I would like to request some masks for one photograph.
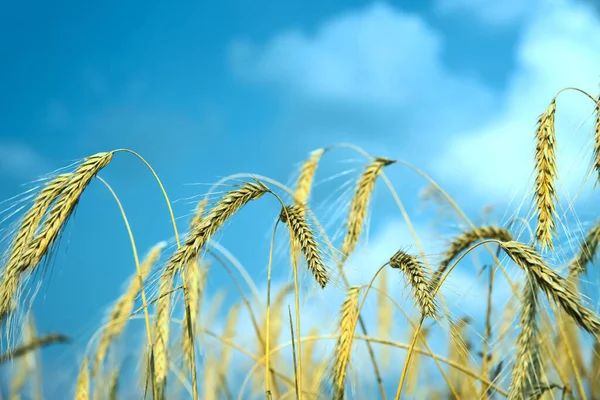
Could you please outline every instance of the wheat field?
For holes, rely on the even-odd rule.
[[[585,292],[582,283],[594,280],[593,263],[600,240],[600,223],[594,223],[568,254],[558,232],[563,219],[557,185],[555,114],[560,112],[556,99],[566,90],[575,91],[595,104],[592,173],[582,179],[600,180],[600,100],[581,89],[570,88],[560,91],[541,114],[534,134],[533,171],[522,171],[533,176],[530,218],[516,218],[501,224],[475,224],[427,173],[402,160],[373,155],[352,144],[331,145],[310,152],[295,175],[295,182],[285,184],[261,175],[239,174],[221,179],[195,203],[195,211],[185,227],[181,226],[158,174],[141,155],[125,149],[96,153],[44,181],[19,217],[4,255],[0,285],[0,315],[4,332],[1,364],[6,367],[1,389],[8,399],[43,399],[43,365],[40,355],[46,345],[70,346],[70,338],[60,334],[37,332],[31,308],[39,281],[47,278],[53,256],[86,188],[93,183],[106,187],[119,208],[131,239],[131,279],[85,346],[63,398],[88,399],[295,399],[600,399],[600,320],[592,303],[597,300],[597,285]],[[174,227],[161,242],[145,252],[138,247],[118,195],[101,175],[116,157],[137,157],[157,181]],[[423,178],[426,196],[449,214],[462,231],[447,240],[441,252],[427,251],[402,203],[402,182],[393,182],[385,173],[394,168],[414,171]],[[269,254],[251,254],[266,261],[264,281],[250,275],[238,258],[218,243],[230,225],[249,205],[270,199],[269,215],[253,215],[273,222],[267,235]],[[355,254],[367,251],[371,210],[377,207],[376,188],[393,199],[412,236],[412,244],[399,242],[394,252],[376,255],[385,262],[365,272]],[[312,203],[312,194],[321,166],[333,153],[345,150],[363,158],[361,169],[347,186],[349,198],[330,207]],[[451,279],[462,264],[472,263],[483,295],[478,300],[483,311],[475,318],[456,299],[465,288]],[[222,296],[206,297],[208,277],[216,270],[224,270],[235,288],[235,305],[221,311]],[[285,269],[289,278],[284,284],[272,280],[273,272]],[[318,309],[332,313],[319,319],[314,315]]]

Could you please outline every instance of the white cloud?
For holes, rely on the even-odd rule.
[[[446,180],[457,182],[477,194],[506,199],[512,193],[531,188],[533,161],[535,122],[561,88],[572,86],[584,89],[595,95],[600,73],[600,54],[597,47],[600,42],[600,22],[588,7],[563,1],[551,8],[541,10],[525,22],[524,33],[517,47],[517,64],[502,99],[500,108],[496,111],[490,124],[467,132],[452,131],[444,154],[431,162],[435,171]],[[567,92],[560,96],[557,103],[556,125],[558,145],[558,166],[563,188],[571,193],[581,185],[591,161],[591,146],[593,102],[583,96]]]
[[[240,75],[251,80],[276,84],[286,94],[317,103],[322,102],[344,106],[356,106],[364,112],[386,112],[386,117],[396,116],[402,111],[410,111],[412,118],[425,118],[430,124],[441,117],[431,118],[432,113],[440,113],[446,120],[454,117],[461,109],[453,106],[468,98],[473,105],[472,114],[482,110],[491,103],[492,97],[490,92],[467,74],[458,75],[445,69],[441,61],[443,45],[442,37],[418,15],[403,12],[384,4],[376,4],[365,9],[340,15],[321,26],[311,35],[295,30],[280,34],[262,48],[246,41],[238,41],[232,46],[231,53],[233,66]],[[406,116],[401,117],[406,124]]]

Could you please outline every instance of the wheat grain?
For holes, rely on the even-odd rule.
[[[540,242],[542,249],[548,248],[549,250],[553,249],[552,237],[556,232],[554,218],[556,211],[556,207],[555,203],[556,199],[555,185],[556,173],[556,143],[554,121],[556,106],[555,100],[553,100],[549,107],[539,118],[536,132],[535,171],[536,175],[535,184],[535,202],[538,215],[536,230],[536,240]]]
[[[347,231],[342,243],[341,249],[342,257],[341,262],[343,263],[350,256],[359,240],[367,213],[369,202],[377,179],[383,168],[394,163],[396,161],[378,157],[374,159],[372,163],[368,165],[359,180],[353,197],[350,206],[350,210],[347,221]]]
[[[302,212],[303,207],[295,205],[290,205],[281,210],[280,219],[288,225],[290,232],[291,239],[293,243],[292,248],[298,246],[306,259],[308,268],[312,273],[315,279],[321,288],[325,288],[329,280],[326,268],[323,263],[320,251],[314,238],[314,234],[304,219]]]
[[[429,289],[428,281],[422,263],[414,257],[399,249],[390,259],[389,263],[390,267],[400,270],[405,276],[413,291],[414,298],[420,307],[423,317],[435,317],[436,308],[432,294]]]
[[[347,297],[342,306],[339,326],[340,334],[335,350],[332,378],[334,391],[333,400],[344,400],[345,384],[347,369],[350,362],[354,332],[358,316],[358,303],[360,287],[352,287],[348,289]]]

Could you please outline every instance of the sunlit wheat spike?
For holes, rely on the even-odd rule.
[[[554,219],[556,212],[556,193],[555,189],[556,171],[556,143],[554,122],[556,107],[556,103],[554,99],[545,112],[540,116],[535,136],[536,140],[535,161],[535,202],[538,215],[537,224],[535,233],[536,239],[540,244],[542,249],[553,249],[552,239],[556,232]]]
[[[491,239],[496,239],[504,242],[513,240],[513,238],[509,231],[503,228],[492,226],[483,226],[462,233],[454,238],[446,251],[444,252],[442,261],[440,263],[438,268],[434,273],[431,280],[430,290],[435,291],[440,282],[443,275],[448,268],[450,264],[456,257],[480,240]]]
[[[417,258],[404,252],[403,250],[398,250],[390,259],[389,263],[390,267],[400,270],[405,276],[412,289],[414,297],[419,306],[424,317],[435,317],[436,308],[432,294],[429,288],[428,280],[422,264]]]
[[[577,254],[571,262],[569,266],[569,271],[570,275],[577,276],[581,274],[585,274],[587,271],[587,266],[594,258],[600,242],[600,220],[588,231],[584,241],[580,247]]]
[[[509,400],[523,400],[539,385],[539,381],[542,368],[539,338],[539,330],[537,320],[537,313],[538,301],[537,290],[538,285],[537,280],[531,273],[527,273],[528,279],[525,283],[522,299],[522,305],[520,317],[520,326],[521,330],[517,342],[517,350],[516,359],[513,367],[509,395]]]
[[[390,301],[385,295],[387,292],[388,272],[387,268],[382,270],[379,276],[380,287],[379,288],[381,292],[378,293],[377,320],[378,324],[377,329],[379,337],[392,337],[393,319],[393,314],[394,310]],[[384,367],[389,367],[390,353],[384,349],[381,354],[382,358],[382,363]]]
[[[210,209],[200,223],[192,227],[181,247],[176,250],[167,263],[166,268],[174,272],[187,265],[193,260],[197,258],[203,247],[222,225],[239,210],[250,201],[256,200],[271,190],[258,180],[253,182],[249,182],[224,195],[216,205]]]
[[[595,132],[594,137],[594,146],[593,150],[594,158],[594,168],[598,176],[598,182],[600,182],[600,96],[597,97],[595,111],[596,115],[596,119],[594,127]]]
[[[318,284],[324,289],[329,280],[326,268],[323,263],[320,251],[314,238],[314,234],[306,222],[302,212],[303,206],[291,205],[281,210],[280,219],[288,225],[290,231],[291,239],[300,249],[306,259],[308,267]]]
[[[395,163],[396,161],[378,157],[369,165],[366,168],[358,182],[355,192],[350,205],[350,210],[347,221],[347,231],[342,243],[341,251],[342,255],[342,263],[346,260],[354,250],[357,243],[360,237],[366,216],[369,203],[377,178],[385,166]]]
[[[136,297],[140,290],[140,281],[137,275],[133,276],[127,289],[117,301],[112,309],[108,320],[100,338],[96,352],[92,369],[92,376],[96,375],[104,360],[109,347],[112,341],[116,339],[123,331],[134,306]],[[142,281],[145,281],[154,264],[157,262],[166,243],[163,242],[153,247],[140,266],[141,277]]]
[[[229,311],[223,332],[223,339],[232,341],[235,337],[238,325],[240,310],[240,303],[236,303]],[[232,348],[229,346],[223,346],[220,359],[219,358],[218,375],[224,379],[229,375],[232,352]]]
[[[340,334],[335,350],[332,378],[334,391],[333,400],[340,400],[344,399],[345,385],[347,370],[351,356],[354,332],[358,316],[358,303],[360,287],[351,287],[348,291],[346,299],[343,304],[341,310],[341,314],[339,326]]]
[[[75,400],[89,400],[90,396],[89,395],[89,379],[90,381],[88,362],[87,356],[82,363],[77,382],[76,392],[75,396]]]
[[[580,297],[566,281],[552,269],[547,266],[540,255],[531,247],[522,243],[514,241],[502,243],[502,246],[513,261],[536,280],[537,285],[548,297],[553,299],[580,327],[592,334],[596,335],[600,335],[600,324],[597,315],[580,303]]]
[[[18,241],[19,248],[14,255],[13,260],[6,265],[0,286],[0,315],[5,315],[10,308],[13,299],[18,289],[19,284],[24,274],[33,272],[42,259],[50,250],[78,202],[81,195],[90,182],[97,174],[102,169],[109,164],[112,158],[112,153],[99,153],[85,159],[73,173],[56,177],[60,181],[52,188],[57,192],[59,188],[61,193],[52,193],[42,190],[45,197],[41,204],[34,204],[34,208],[39,207],[36,211],[27,217],[23,222],[29,224],[24,230]],[[47,212],[43,222],[39,227],[42,209],[47,209],[52,202],[51,208]],[[35,237],[30,237],[35,231]],[[37,221],[38,226],[34,227]]]
[[[593,400],[600,399],[600,341],[596,338],[592,351],[592,358],[590,368],[590,388],[592,395]]]
[[[315,174],[320,160],[325,150],[323,149],[317,149],[310,153],[309,159],[302,165],[299,178],[296,183],[295,194],[295,204],[302,207],[303,214],[304,213],[312,187]]]
[[[172,271],[166,270],[161,274],[159,291],[156,309],[155,326],[154,330],[155,334],[155,338],[153,347],[154,357],[154,376],[155,384],[160,394],[164,392],[168,370],[168,351],[170,327],[170,322],[171,294],[174,276]]]
[[[203,289],[206,276],[206,269],[201,269],[197,259],[190,262],[187,266],[185,275],[187,291],[187,301],[186,314],[184,314],[182,334],[182,347],[185,365],[189,366],[194,351],[192,338],[190,336],[190,332],[194,335],[196,331],[200,299]],[[202,199],[197,205],[195,214],[190,225],[190,230],[197,226],[201,225],[204,217],[205,209],[207,205],[207,199]],[[189,316],[187,315],[188,309],[189,306]]]

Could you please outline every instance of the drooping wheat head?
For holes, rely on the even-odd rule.
[[[340,334],[335,350],[333,369],[332,373],[333,389],[334,390],[333,399],[338,400],[344,400],[345,386],[347,371],[350,361],[353,343],[354,332],[358,317],[358,303],[360,291],[360,287],[350,287],[348,291],[346,298],[342,306],[339,326]]]
[[[412,289],[414,298],[419,306],[423,317],[430,317],[435,318],[436,308],[432,294],[429,289],[429,285],[426,273],[421,262],[415,257],[406,253],[402,250],[398,250],[390,259],[389,263],[390,267],[401,270]]]
[[[183,268],[198,257],[200,252],[212,236],[222,227],[226,220],[231,217],[246,204],[261,197],[271,190],[262,183],[256,180],[255,182],[249,182],[238,188],[225,194],[217,204],[209,210],[207,215],[199,221],[199,224],[192,226],[183,244],[178,248],[167,262],[166,269],[171,270],[173,272]]]
[[[394,163],[396,161],[383,158],[377,157],[366,168],[358,182],[355,192],[350,205],[350,210],[347,221],[347,231],[342,243],[341,250],[342,256],[341,263],[344,263],[353,251],[359,240],[367,214],[369,202],[377,179],[383,168]]]
[[[74,172],[58,176],[43,189],[31,209],[26,215],[19,229],[0,283],[0,315],[4,315],[9,312],[14,297],[18,291],[19,283],[26,273],[31,273],[50,250],[76,206],[82,193],[99,171],[109,164],[112,158],[112,153],[99,153],[85,159]]]
[[[522,243],[514,241],[502,243],[502,246],[513,261],[536,280],[537,286],[551,298],[582,328],[594,335],[600,335],[600,323],[596,314],[581,304],[579,294],[573,290],[572,285],[568,285],[565,279],[560,276],[551,268],[546,265],[542,258],[532,247]]]
[[[292,248],[296,247],[300,249],[306,260],[308,268],[313,275],[317,283],[323,288],[328,284],[329,278],[318,247],[313,232],[307,224],[302,211],[303,207],[294,205],[284,207],[280,214],[280,219],[288,225],[290,233],[291,239],[293,243]]]
[[[439,265],[438,269],[434,272],[431,281],[430,290],[435,291],[441,280],[445,272],[456,257],[480,240],[491,239],[496,239],[502,241],[509,241],[513,240],[512,236],[508,230],[506,229],[493,226],[483,226],[462,233],[454,238],[448,248],[444,253],[443,258]]]
[[[554,219],[556,212],[556,193],[555,189],[556,171],[556,142],[554,122],[555,118],[556,104],[554,99],[545,112],[540,116],[535,136],[536,140],[535,161],[535,202],[538,215],[536,230],[535,231],[536,239],[540,244],[542,249],[553,249],[552,239],[556,232]]]

